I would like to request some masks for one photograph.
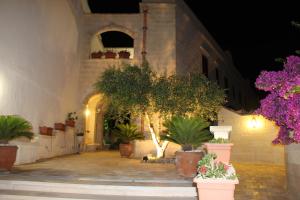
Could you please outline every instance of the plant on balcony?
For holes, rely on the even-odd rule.
[[[114,52],[110,50],[106,51],[104,54],[106,59],[107,58],[114,58],[112,59],[116,58],[116,55],[118,55]]]
[[[95,59],[102,58],[102,56],[105,54],[101,51],[97,51],[99,52],[92,52],[91,54],[91,58]]]
[[[125,50],[118,52],[119,58],[122,58],[129,59],[130,56],[130,52]]]
[[[34,134],[31,130],[32,130],[32,125],[28,121],[23,118],[19,116],[11,115],[0,115],[0,169],[12,170],[11,169],[16,159],[16,155],[18,147],[14,145],[8,145],[8,142],[12,140],[20,137],[24,137],[30,139],[32,139]]]

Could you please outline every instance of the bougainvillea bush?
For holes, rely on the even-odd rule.
[[[274,72],[276,71],[266,72],[268,71],[262,71],[256,81],[256,87],[261,90],[265,91],[270,92],[265,99],[261,100],[261,104],[260,108],[255,113],[260,114],[268,119],[274,121],[280,128],[278,135],[273,141],[274,144],[281,144],[300,143],[300,56],[289,56],[284,63],[284,69],[281,71]]]

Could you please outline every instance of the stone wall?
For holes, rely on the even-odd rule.
[[[259,125],[254,128],[249,126],[249,123],[253,116],[251,115],[241,115],[230,110],[224,108],[219,112],[218,119],[218,123],[220,126],[225,125],[232,126],[232,130],[230,138],[234,145],[232,151],[232,161],[238,162],[253,163],[267,163],[271,164],[284,165],[284,147],[279,145],[273,145],[272,141],[276,136],[278,132],[279,128],[272,122],[262,117],[256,118]]]
[[[299,187],[300,179],[300,144],[292,144],[286,146],[286,167],[287,171],[288,189],[289,199],[292,200],[300,199]]]
[[[53,127],[54,122],[64,122],[67,113],[75,110],[78,104],[77,99],[77,89],[79,73],[79,60],[77,55],[78,49],[78,35],[77,26],[68,1],[58,0],[2,0],[0,3],[0,75],[0,102],[1,114],[17,114],[22,116],[32,123],[36,135],[35,142],[29,143],[25,141],[19,142],[20,147],[19,152],[18,163],[32,162],[40,158],[39,149],[45,148],[47,142],[38,133],[38,127],[44,125]],[[54,155],[53,153],[45,153],[44,157],[50,157]]]

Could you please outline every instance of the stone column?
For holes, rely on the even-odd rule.
[[[293,200],[300,199],[299,185],[300,183],[300,144],[290,144],[292,145],[287,145],[285,151],[286,149],[285,155],[286,153],[286,162],[287,178],[287,182],[289,197],[290,200]]]

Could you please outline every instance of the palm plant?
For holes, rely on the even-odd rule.
[[[166,130],[167,134],[166,135],[162,135],[162,139],[164,139],[175,143],[181,145],[182,149],[182,150],[187,151],[191,150],[194,148],[199,146],[204,142],[208,141],[213,138],[213,135],[206,129],[209,125],[209,122],[206,121],[200,118],[194,117],[184,117],[176,116],[178,117],[174,117],[170,120],[167,120],[164,124],[164,126],[168,129]]]
[[[137,127],[133,125],[125,124],[120,124],[116,126],[119,130],[116,132],[115,133],[116,137],[120,139],[121,141],[121,143],[126,144],[131,143],[129,142],[138,139],[144,139],[144,135],[140,132],[137,131]]]
[[[22,136],[27,138],[32,139],[32,138],[34,134],[35,133],[31,132],[32,128],[32,125],[28,121],[23,118],[19,116],[13,115],[0,115],[0,143],[5,144],[9,143],[7,142],[9,141]]]

